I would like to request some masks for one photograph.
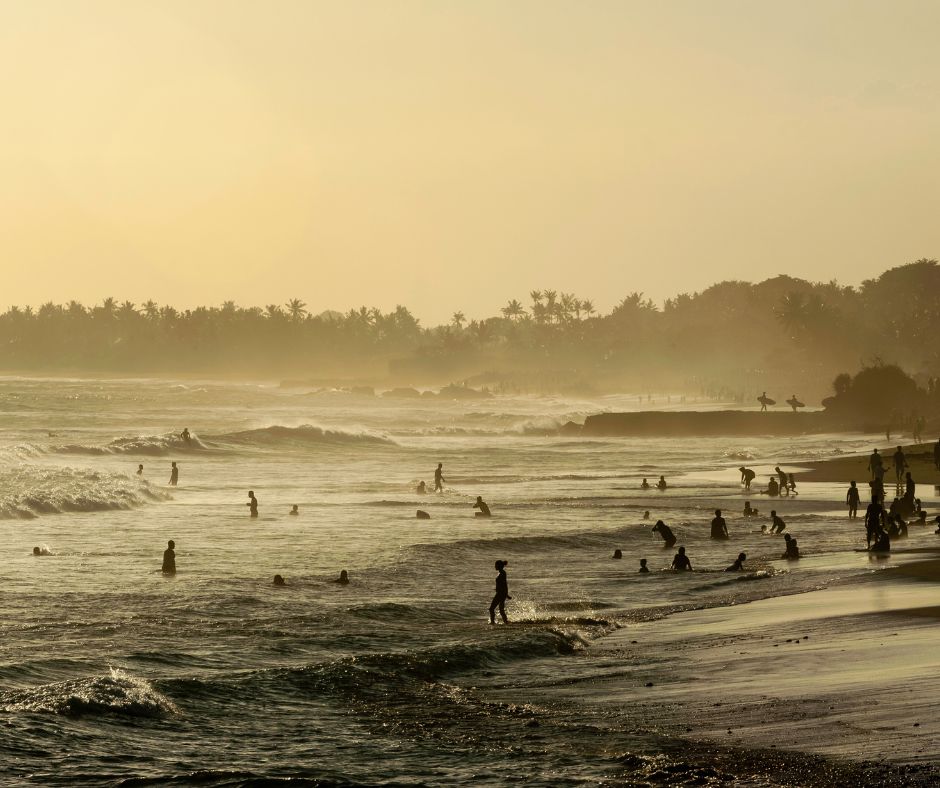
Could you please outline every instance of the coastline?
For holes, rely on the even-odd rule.
[[[862,455],[841,456],[825,460],[799,463],[805,470],[797,472],[797,479],[802,482],[815,482],[846,483],[854,479],[860,486],[866,485],[871,476],[868,469],[869,453]],[[940,485],[940,473],[934,465],[931,442],[912,445],[902,445],[913,478],[918,485]],[[894,474],[891,456],[898,444],[883,446],[878,441],[872,448],[877,447],[884,458],[885,465],[888,469],[885,479],[886,489],[894,483]]]

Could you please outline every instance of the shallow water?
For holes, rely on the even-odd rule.
[[[130,779],[241,786],[256,778],[419,784],[534,782],[549,785],[643,781],[673,757],[676,744],[618,717],[599,726],[592,706],[507,704],[487,696],[486,685],[521,683],[563,687],[571,674],[594,670],[592,644],[617,629],[682,610],[738,603],[855,581],[879,569],[852,551],[864,530],[841,513],[842,485],[802,485],[798,497],[773,502],[808,556],[795,566],[779,560],[783,540],[758,533],[763,519],[744,522],[737,466],[745,462],[765,477],[774,467],[869,448],[868,436],[695,440],[571,439],[550,434],[553,427],[592,412],[633,408],[637,398],[504,398],[470,402],[396,401],[251,385],[154,381],[46,381],[0,380],[0,528],[4,529],[5,581],[0,597],[0,748],[10,780],[104,783]],[[511,627],[487,625],[496,558],[509,560]],[[697,570],[686,577],[661,571],[673,556],[649,530],[660,517],[674,528]],[[676,769],[672,784],[722,782],[713,767],[687,763]],[[707,525],[716,506],[725,507],[732,543],[712,543]],[[444,462],[445,494],[418,496],[417,480],[432,482],[435,463]],[[178,575],[167,579],[157,571],[167,539],[176,540]],[[664,473],[671,484],[666,492],[639,490],[640,478]],[[492,520],[474,519],[471,503],[481,494],[493,508]],[[720,572],[743,549],[749,556],[745,575]],[[248,517],[247,489],[260,498],[260,518]],[[167,487],[171,460],[180,464],[180,486]],[[186,425],[196,437],[190,446],[174,435]],[[636,574],[638,558],[648,557],[652,575]],[[342,567],[350,571],[350,586],[332,582]],[[53,555],[34,558],[33,545],[47,546]],[[764,512],[770,503],[754,493],[749,499]],[[752,776],[750,784],[774,784],[772,776]],[[287,587],[272,587],[274,573],[285,575]],[[932,535],[916,533],[910,542],[927,543]],[[433,519],[414,519],[419,507]]]

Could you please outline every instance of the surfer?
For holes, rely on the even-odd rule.
[[[772,405],[776,402],[772,399],[767,397],[765,390],[761,396],[757,398],[761,405],[761,412],[768,411],[768,405]]]
[[[250,517],[258,517],[258,500],[255,496],[253,490],[249,490],[248,493],[249,501],[245,504],[250,508]]]
[[[137,476],[142,477],[144,471],[144,467],[143,464],[139,464],[136,473]]]
[[[860,494],[855,480],[850,482],[850,486],[847,491],[846,497],[846,501],[849,511],[849,519],[857,519],[857,514],[858,506],[860,499]]]
[[[716,509],[714,518],[711,522],[711,531],[710,538],[713,539],[725,540],[729,539],[729,536],[725,519],[722,517],[720,509]]]
[[[439,463],[434,473],[434,480],[435,484],[434,491],[437,492],[443,492],[443,487],[444,479],[442,473],[442,463]]]
[[[483,501],[482,496],[477,496],[476,502],[472,505],[474,509],[479,509],[480,511],[475,513],[475,516],[480,517],[491,517],[491,512],[489,506]]]
[[[730,572],[734,572],[743,571],[743,564],[747,557],[745,553],[741,552],[738,556],[736,560],[728,567],[723,571]]]
[[[190,444],[192,440],[191,435],[187,427],[184,428],[180,435],[181,438],[186,444]]]
[[[657,489],[663,491],[667,488],[667,484],[665,479],[663,475],[661,475],[657,484]]]
[[[738,469],[741,473],[741,481],[744,485],[744,490],[750,490],[751,481],[756,477],[756,473],[752,469],[742,466]]]
[[[649,573],[649,570],[647,566],[647,559],[643,558],[644,559],[640,559],[640,564],[639,573]]]
[[[748,518],[756,516],[759,514],[758,509],[752,508],[749,501],[745,501],[744,506],[743,514],[744,518]]]
[[[866,537],[869,549],[876,533],[880,530],[884,530],[885,522],[885,512],[877,494],[873,494],[871,503],[867,507],[865,517]]]
[[[794,412],[796,412],[798,408],[805,407],[805,404],[798,399],[794,393],[791,398],[787,400],[787,404],[789,404]]]
[[[174,540],[169,540],[167,549],[164,551],[161,571],[165,575],[176,575],[175,552],[175,544]]]
[[[672,562],[672,569],[676,571],[692,571],[692,566],[690,560],[686,555],[684,546],[680,546]]]
[[[677,539],[672,531],[662,520],[658,520],[651,530],[660,534],[664,541],[664,548],[672,548],[676,543]]]
[[[651,486],[648,481],[646,477],[644,477],[640,486],[642,488],[641,489],[645,490],[650,489]]]
[[[345,570],[341,570],[339,577],[335,580],[333,582],[337,584],[344,585],[348,585],[350,582],[348,575],[348,571],[344,569]]]
[[[505,609],[505,602],[511,599],[508,590],[508,579],[504,568],[508,565],[508,561],[498,560],[495,563],[495,568],[498,572],[495,585],[495,595],[489,608],[490,624],[494,626],[496,622],[495,617],[497,607],[504,624],[509,624]]]
[[[299,514],[299,508],[297,504],[293,505],[291,511],[290,509],[289,515],[294,516],[298,516]]]
[[[778,516],[776,510],[771,510],[772,524],[770,530],[770,534],[782,534],[786,527],[786,524],[784,520]]]
[[[905,468],[909,467],[905,455],[901,446],[897,446],[893,458],[897,484],[900,485],[904,472]]]
[[[179,473],[179,470],[176,461],[171,462],[171,473],[169,483],[170,486],[177,486]]]

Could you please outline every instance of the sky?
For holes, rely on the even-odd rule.
[[[0,307],[57,301],[154,300],[183,308],[232,300],[247,306],[303,299],[312,311],[406,304],[426,325],[445,321],[458,309],[471,318],[492,315],[512,297],[528,303],[533,288],[572,292],[605,312],[630,292],[640,291],[657,301],[725,279],[761,280],[779,274],[853,284],[920,257],[940,257],[940,45],[940,3],[924,1],[758,0],[371,0],[223,0],[102,1],[0,0],[0,272]]]

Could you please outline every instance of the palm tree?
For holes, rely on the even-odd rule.
[[[160,309],[157,303],[152,300],[147,300],[142,306],[144,313],[149,320],[156,320],[160,315]]]
[[[591,300],[584,300],[580,302],[580,307],[584,314],[589,317],[594,314],[595,308]]]
[[[557,292],[553,290],[544,290],[544,296],[546,301],[545,308],[545,312],[548,322],[552,321],[556,315],[557,311],[557,306],[556,302],[557,296]]]
[[[458,330],[462,329],[463,324],[466,320],[465,314],[459,311],[453,314],[451,322]]]
[[[504,316],[512,320],[514,320],[525,314],[525,310],[517,299],[512,299],[501,311]]]
[[[293,322],[300,322],[308,313],[306,308],[307,304],[301,300],[296,298],[291,300],[285,305],[289,314],[290,318]]]

